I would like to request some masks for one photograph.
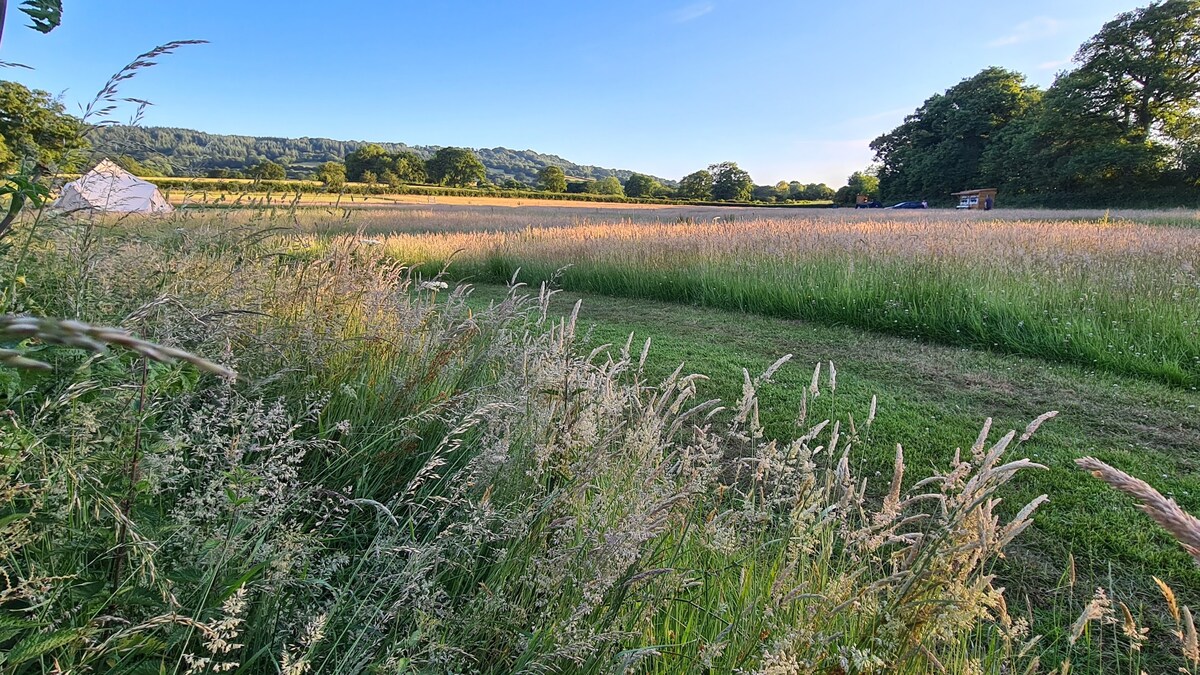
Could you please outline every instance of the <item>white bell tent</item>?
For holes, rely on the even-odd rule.
[[[127,172],[106,158],[80,178],[63,186],[60,195],[53,205],[56,208],[69,211],[93,210],[103,212],[128,213],[167,213],[173,211],[172,207],[154,185]]]

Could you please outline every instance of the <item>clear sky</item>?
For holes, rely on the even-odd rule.
[[[1118,13],[1147,3],[1143,0],[841,0],[659,0],[395,1],[319,2],[303,0],[65,0],[64,25],[48,36],[27,30],[12,1],[0,58],[35,68],[0,70],[0,76],[61,95],[71,109],[91,98],[108,77],[137,54],[172,39],[207,39],[211,44],[185,49],[124,85],[121,94],[153,101],[143,124],[185,127],[218,133],[390,141],[417,144],[534,149],[586,164],[626,168],[675,179],[712,163],[736,160],[760,185],[788,179],[842,185],[849,173],[870,163],[869,140],[895,126],[926,98],[991,65],[1018,70],[1043,87],[1068,63],[1078,46]]]

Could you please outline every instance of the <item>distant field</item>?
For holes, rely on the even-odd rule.
[[[401,185],[394,188],[377,184],[349,183],[339,192],[331,192],[321,182],[301,180],[266,181],[237,179],[178,177],[156,177],[147,179],[158,186],[172,203],[178,205],[225,207],[326,206],[350,207],[425,204],[516,206],[526,205],[565,206],[608,204],[618,207],[653,207],[707,205],[768,208],[806,208],[832,206],[830,201],[801,201],[778,204],[693,202],[660,198],[633,198],[620,195],[606,195],[582,193],[549,193],[530,188],[515,189],[497,188],[461,188],[433,185]]]
[[[353,208],[442,204],[466,206],[495,206],[510,207],[535,206],[558,208],[654,209],[679,208],[669,204],[638,204],[577,200],[561,200],[497,197],[443,195],[393,194],[369,195],[283,192],[275,193],[259,192],[233,193],[221,191],[188,190],[183,191],[177,189],[164,192],[168,199],[174,206],[229,206],[262,207],[317,206]]]

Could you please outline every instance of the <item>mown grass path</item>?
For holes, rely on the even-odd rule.
[[[865,419],[872,394],[878,396],[878,414],[868,446],[852,451],[859,476],[890,475],[895,443],[902,443],[913,476],[925,476],[948,465],[956,447],[970,447],[984,418],[993,417],[996,430],[1019,429],[1048,409],[1061,412],[1018,450],[1049,469],[1023,475],[1005,501],[1017,506],[1044,492],[1051,498],[996,571],[1010,590],[1010,604],[1023,607],[1026,597],[1042,620],[1037,628],[1058,640],[1097,585],[1159,606],[1151,575],[1167,580],[1186,603],[1200,602],[1200,570],[1175,542],[1133,507],[1131,502],[1074,466],[1074,458],[1092,455],[1144,478],[1192,512],[1200,512],[1200,393],[1143,378],[1125,377],[1072,365],[937,345],[854,330],[697,307],[563,292],[556,295],[551,311],[568,314],[576,300],[583,300],[579,321],[592,346],[608,343],[622,345],[632,331],[635,345],[652,338],[648,367],[652,375],[665,375],[683,362],[685,371],[709,375],[700,395],[734,401],[741,392],[743,367],[755,375],[784,353],[796,356],[760,394],[767,433],[780,438],[796,437],[795,417],[815,362],[833,360],[839,373],[837,393],[826,391],[809,406],[809,419],[848,412],[859,420]],[[507,292],[502,287],[483,285],[473,291],[474,301],[484,305]],[[1067,568],[1072,554],[1076,562],[1076,589],[1066,589]]]

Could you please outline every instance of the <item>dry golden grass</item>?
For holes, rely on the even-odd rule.
[[[1200,520],[1181,509],[1174,499],[1168,498],[1144,481],[1091,457],[1076,459],[1076,464],[1117,490],[1135,499],[1139,508],[1174,537],[1186,551],[1200,562]]]

